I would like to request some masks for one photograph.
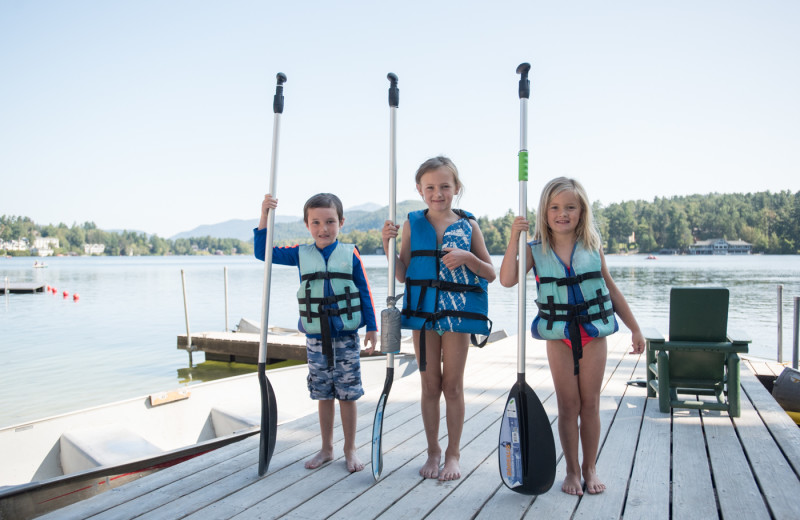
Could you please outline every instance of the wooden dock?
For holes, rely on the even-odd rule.
[[[36,282],[10,282],[7,286],[8,294],[17,293],[31,293],[44,292],[45,284]],[[6,284],[0,281],[0,294],[6,294]]]
[[[234,332],[201,332],[191,335],[193,352],[200,351],[205,353],[206,360],[257,364],[260,339],[260,333]],[[306,336],[293,330],[293,333],[269,333],[268,338],[268,363],[286,360],[294,360],[307,361],[306,346]],[[188,350],[187,334],[177,335],[177,349]]]
[[[548,493],[535,497],[521,495],[504,488],[498,473],[497,447],[500,420],[507,396],[516,376],[516,337],[511,337],[481,349],[471,349],[465,376],[466,415],[462,439],[462,479],[446,483],[422,479],[417,473],[425,459],[425,439],[419,412],[419,374],[396,381],[389,398],[384,425],[384,468],[381,480],[375,484],[369,466],[362,472],[348,474],[341,456],[343,440],[338,422],[335,433],[337,459],[314,471],[304,469],[303,462],[320,448],[316,413],[279,426],[275,451],[266,477],[258,478],[258,436],[191,460],[42,517],[54,519],[157,518],[169,519],[332,518],[486,519],[549,518],[558,519],[588,518],[631,519],[737,518],[756,519],[800,517],[800,430],[779,407],[744,362],[742,368],[742,416],[733,420],[725,412],[681,410],[660,414],[657,399],[646,399],[646,389],[625,384],[631,379],[645,379],[644,356],[628,355],[630,335],[612,335],[601,402],[602,435],[597,470],[609,489],[600,495],[569,496],[559,490],[566,470],[556,433],[556,449],[559,456],[556,484]],[[557,405],[542,343],[528,339],[527,380],[542,401],[556,432]],[[358,441],[361,459],[369,463],[372,421],[380,388],[369,388],[359,403]],[[439,429],[444,443],[446,428],[443,415]]]

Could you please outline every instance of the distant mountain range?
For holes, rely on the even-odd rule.
[[[235,219],[215,224],[199,226],[189,231],[181,232],[169,238],[173,239],[198,237],[231,238],[250,242],[253,238],[253,229],[258,226],[259,219]],[[365,231],[372,229],[381,229],[384,221],[388,218],[388,206],[382,206],[372,203],[367,203],[344,210],[345,224],[342,232],[346,233],[354,230]],[[276,215],[274,240],[289,240],[306,236],[308,232],[301,216],[292,216]],[[409,212],[424,209],[425,205],[422,201],[410,200],[397,203],[397,220],[401,222],[405,221]]]

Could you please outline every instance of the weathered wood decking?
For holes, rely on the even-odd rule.
[[[609,489],[601,495],[568,496],[559,490],[566,465],[561,457],[553,490],[538,497],[522,496],[506,489],[500,481],[496,449],[503,406],[516,376],[516,337],[471,351],[465,378],[466,416],[462,438],[462,480],[443,483],[419,478],[418,471],[425,459],[425,442],[418,404],[418,374],[396,381],[390,395],[384,426],[384,470],[380,482],[374,483],[369,466],[363,472],[348,474],[342,458],[311,472],[302,463],[320,448],[316,414],[279,426],[277,445],[266,477],[257,476],[257,437],[212,452],[51,514],[45,518],[147,519],[272,518],[489,518],[494,519],[529,518],[676,518],[799,518],[800,510],[800,430],[778,406],[744,363],[742,375],[743,397],[741,418],[731,419],[726,413],[677,410],[670,414],[659,414],[657,400],[646,398],[646,388],[625,385],[629,379],[644,379],[644,357],[626,355],[631,336],[618,334],[609,340],[609,354],[601,403],[602,435],[597,469]],[[527,380],[544,404],[556,430],[557,406],[541,342],[528,340]],[[361,460],[369,461],[371,427],[379,388],[371,388],[359,404],[359,440]],[[341,457],[342,431],[337,422],[335,448]],[[439,431],[445,439],[444,405]],[[556,434],[556,449],[560,456],[560,445]]]

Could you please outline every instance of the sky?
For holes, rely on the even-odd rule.
[[[557,176],[572,176],[584,184],[591,199],[604,203],[692,194],[800,191],[800,2],[793,0],[554,1],[420,1],[384,2],[379,0],[278,2],[231,0],[45,1],[1,0],[0,9],[0,215],[31,217],[39,225],[93,222],[102,229],[135,230],[167,237],[203,225],[258,217],[263,196],[268,191],[274,119],[272,103],[278,71],[286,74],[285,107],[280,123],[276,178],[279,215],[301,216],[304,201],[316,192],[335,192],[347,207],[389,203],[389,71],[399,76],[400,104],[397,113],[397,201],[418,198],[413,179],[417,166],[431,156],[446,154],[457,164],[464,187],[459,206],[479,216],[498,217],[518,208],[517,154],[521,144],[517,65],[529,61],[532,94],[528,105],[529,206],[535,207],[544,183]]]

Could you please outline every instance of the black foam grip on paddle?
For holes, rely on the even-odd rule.
[[[528,74],[530,70],[531,66],[529,63],[521,63],[517,68],[516,72],[521,75],[519,83],[519,98],[529,98],[530,94],[530,82],[528,78]]]
[[[274,96],[273,103],[273,109],[274,113],[278,114],[278,113],[282,114],[284,106],[283,85],[287,80],[286,75],[282,73],[277,73],[277,79],[276,92]]]
[[[399,97],[398,78],[395,74],[390,72],[387,76],[390,82],[389,95],[389,103],[390,107],[399,107]]]

